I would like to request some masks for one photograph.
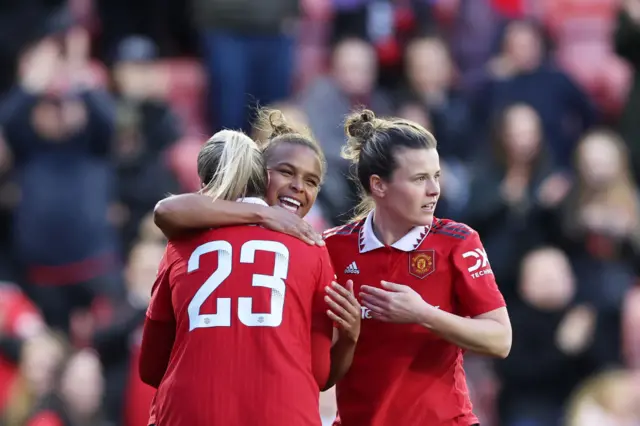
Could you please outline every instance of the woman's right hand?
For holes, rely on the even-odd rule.
[[[320,234],[316,232],[312,226],[301,218],[293,213],[279,206],[273,206],[268,209],[264,219],[261,224],[265,227],[272,230],[290,235],[299,239],[311,245],[325,246],[325,244]]]
[[[358,342],[361,326],[361,306],[354,294],[354,285],[352,280],[348,280],[345,286],[342,286],[336,282],[332,282],[325,290],[327,294],[325,300],[331,308],[326,312],[330,319],[336,324],[341,337],[343,337],[354,343]]]

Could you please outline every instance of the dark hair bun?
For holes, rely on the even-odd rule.
[[[374,113],[370,110],[363,110],[362,112],[354,114],[348,117],[345,124],[345,131],[348,137],[352,138],[369,139],[375,132],[374,122],[376,118]]]
[[[360,154],[367,143],[375,136],[376,130],[375,124],[377,120],[373,111],[367,109],[357,112],[347,117],[345,124],[345,131],[347,138],[347,144],[342,150],[342,157],[355,162],[359,161]]]

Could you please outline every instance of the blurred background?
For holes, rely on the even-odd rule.
[[[242,129],[260,138],[251,128],[256,104],[281,108],[292,124],[311,128],[329,158],[329,175],[310,219],[319,230],[347,221],[356,196],[339,151],[344,139],[341,123],[347,111],[365,105],[380,115],[396,115],[419,122],[436,133],[444,169],[438,215],[462,221],[479,230],[512,317],[515,338],[510,358],[497,362],[468,355],[466,365],[475,409],[484,426],[552,426],[559,425],[635,426],[640,425],[640,195],[640,0],[0,0],[0,423],[4,426],[145,426],[153,390],[139,381],[136,368],[141,326],[164,243],[150,216],[155,203],[167,194],[198,189],[194,158],[209,134],[223,127]],[[329,420],[335,411],[332,391],[322,395],[322,413]]]

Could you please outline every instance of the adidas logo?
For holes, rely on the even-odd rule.
[[[360,272],[357,266],[355,261],[353,262],[347,266],[344,272],[346,274],[359,274]]]

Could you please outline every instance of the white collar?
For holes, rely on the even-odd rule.
[[[359,247],[360,253],[365,253],[385,246],[376,236],[373,227],[374,210],[367,215],[364,225],[360,228],[359,235]],[[430,231],[430,226],[416,226],[399,240],[391,245],[392,247],[405,252],[410,252],[418,248]]]
[[[240,202],[242,202],[252,204],[256,204],[265,206],[269,206],[268,205],[263,199],[256,197],[247,197],[243,198],[240,198],[235,201]]]

